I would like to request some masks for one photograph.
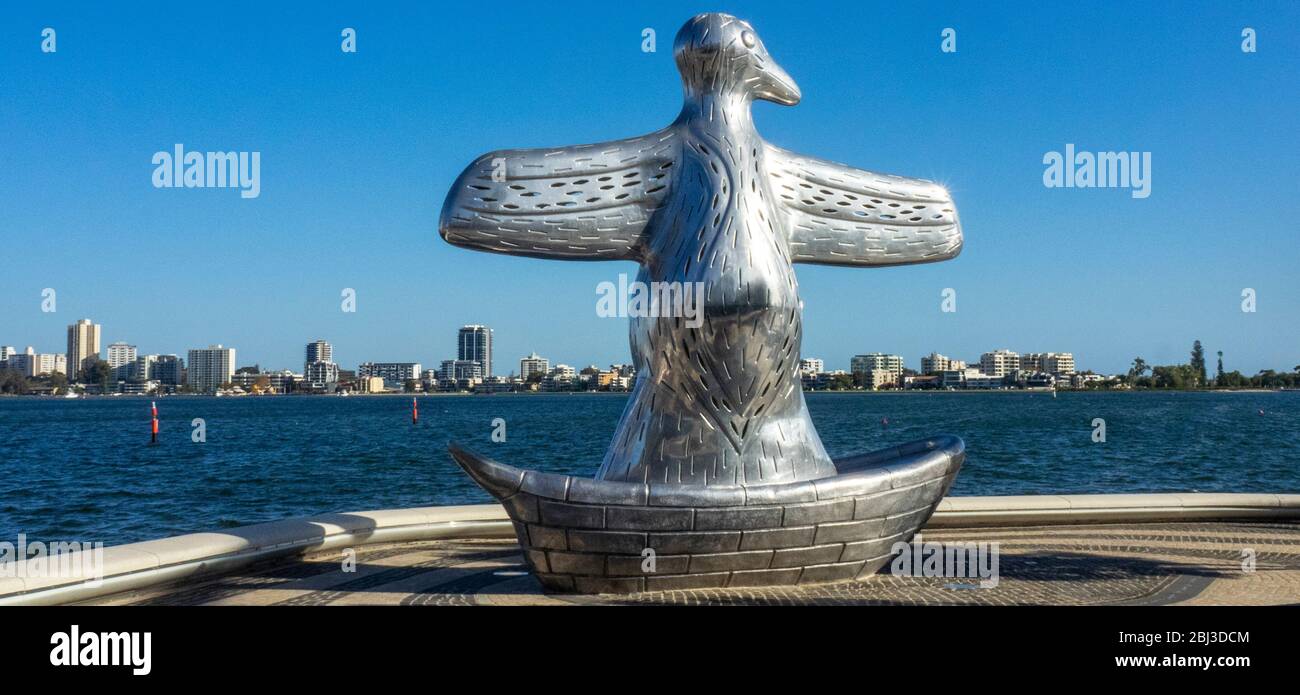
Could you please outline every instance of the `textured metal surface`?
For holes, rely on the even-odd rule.
[[[956,256],[963,241],[954,206],[944,188],[926,181],[877,174],[781,150],[766,143],[755,130],[750,107],[755,98],[792,106],[801,99],[797,85],[773,60],[750,24],[726,14],[704,14],[689,20],[677,35],[673,52],[686,89],[682,113],[668,128],[633,139],[570,147],[495,151],[479,158],[459,177],[447,198],[440,223],[442,238],[458,246],[500,253],[559,259],[637,261],[641,282],[703,283],[703,325],[692,327],[680,317],[632,317],[629,334],[638,380],[597,477],[603,480],[714,486],[757,485],[823,479],[837,474],[805,408],[798,371],[802,330],[800,301],[793,263],[880,266],[939,261]]]
[[[844,461],[839,475],[818,480],[756,485],[712,486],[596,480],[516,469],[452,445],[452,457],[478,484],[500,499],[512,521],[526,562],[543,586],[554,591],[588,593],[629,593],[731,586],[764,586],[851,580],[875,573],[887,560],[894,543],[909,540],[934,512],[964,462],[964,446],[959,438],[947,436],[924,440]]]

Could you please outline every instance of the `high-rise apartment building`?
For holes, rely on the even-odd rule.
[[[332,360],[332,345],[324,340],[319,339],[306,345],[305,351],[304,376],[304,382],[309,390],[320,391],[331,391],[339,381],[339,368]]]
[[[66,358],[69,380],[74,381],[84,378],[86,369],[99,359],[100,352],[101,326],[93,323],[90,319],[83,319],[67,327],[67,354]]]
[[[545,376],[549,371],[550,367],[548,359],[538,355],[534,352],[528,356],[520,359],[520,379],[526,382],[534,374],[539,374]]]
[[[1001,349],[991,352],[982,353],[980,360],[980,370],[983,374],[998,377],[1003,377],[1021,368],[1020,355],[1007,349]]]
[[[467,325],[458,330],[458,361],[474,361],[479,362],[484,379],[492,375],[492,329],[482,325]]]
[[[135,379],[141,381],[156,381],[162,384],[173,386],[178,386],[186,382],[185,376],[184,361],[176,355],[166,354],[168,355],[147,355],[136,359]]]
[[[107,349],[107,361],[112,371],[114,381],[126,381],[130,379],[132,369],[137,357],[137,347],[123,342],[116,342],[109,345]]]
[[[305,364],[310,364],[314,362],[333,362],[332,355],[332,345],[324,340],[317,340],[306,345],[305,358]]]
[[[187,376],[189,385],[200,393],[212,393],[218,390],[221,385],[232,381],[235,368],[236,352],[234,348],[225,348],[219,344],[200,349],[192,349],[188,351],[188,371]]]

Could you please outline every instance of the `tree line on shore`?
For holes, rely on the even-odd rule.
[[[1204,348],[1197,339],[1193,344],[1188,363],[1172,365],[1150,365],[1141,357],[1135,358],[1129,371],[1120,377],[1123,384],[1133,388],[1187,390],[1196,389],[1243,389],[1252,388],[1263,389],[1300,388],[1300,365],[1296,365],[1291,372],[1279,372],[1272,369],[1263,370],[1252,376],[1247,376],[1236,370],[1229,372],[1224,370],[1223,351],[1217,351],[1217,367],[1213,377],[1209,377]]]

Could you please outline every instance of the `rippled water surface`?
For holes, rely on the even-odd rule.
[[[410,399],[396,396],[223,398],[169,397],[158,400],[162,426],[159,445],[149,446],[149,401],[136,398],[66,399],[0,398],[0,540],[12,540],[20,531],[33,540],[72,539],[112,544],[322,512],[486,502],[490,500],[451,462],[444,448],[453,438],[515,466],[592,476],[627,399],[619,394],[556,395],[422,396],[419,425],[410,424]],[[1300,393],[1061,393],[1055,400],[1048,393],[808,394],[809,410],[833,457],[871,450],[943,432],[963,436],[970,452],[952,495],[1170,491],[1300,492]],[[192,419],[206,420],[207,443],[191,442]],[[507,422],[507,442],[490,442],[493,418]],[[1095,418],[1105,419],[1106,443],[1092,442]]]

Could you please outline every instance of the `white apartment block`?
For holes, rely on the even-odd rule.
[[[192,349],[188,351],[188,384],[197,391],[203,393],[215,393],[223,384],[232,382],[235,370],[236,350],[218,344],[201,349]]]
[[[57,373],[67,374],[66,355],[46,353],[36,353],[33,347],[29,346],[23,353],[10,353],[6,361],[5,367],[20,374],[25,377],[35,377]]]
[[[981,355],[980,362],[980,371],[984,374],[1000,378],[1021,368],[1020,355],[1007,349],[1001,349],[991,352],[987,352]]]
[[[532,374],[540,374],[544,376],[548,373],[550,369],[549,360],[538,355],[534,352],[528,356],[520,359],[520,379],[526,382]]]
[[[551,372],[550,376],[561,379],[573,380],[577,374],[576,369],[571,366],[563,364],[557,364]]]
[[[114,342],[107,347],[107,361],[110,367],[115,381],[125,381],[130,379],[133,366],[137,358],[137,347],[123,342]]]
[[[1027,353],[1022,355],[1020,359],[1020,370],[1028,372],[1040,372],[1052,374],[1067,374],[1076,372],[1074,357],[1071,353],[1064,353],[1046,352],[1044,353]]]
[[[938,375],[946,371],[960,371],[966,369],[966,362],[963,360],[953,359],[938,353],[933,352],[929,355],[921,358],[921,373],[924,375]]]
[[[804,375],[812,375],[821,373],[825,371],[824,366],[824,360],[817,358],[806,358],[800,360],[799,369],[800,373]]]
[[[854,356],[851,360],[851,372],[856,376],[863,375],[874,370],[879,370],[895,373],[900,383],[904,369],[902,356],[896,355],[889,355],[882,353],[870,353]]]
[[[407,380],[420,380],[422,373],[422,363],[381,363],[367,362],[358,366],[357,374],[358,378],[379,377],[383,379],[387,387],[403,387]]]

